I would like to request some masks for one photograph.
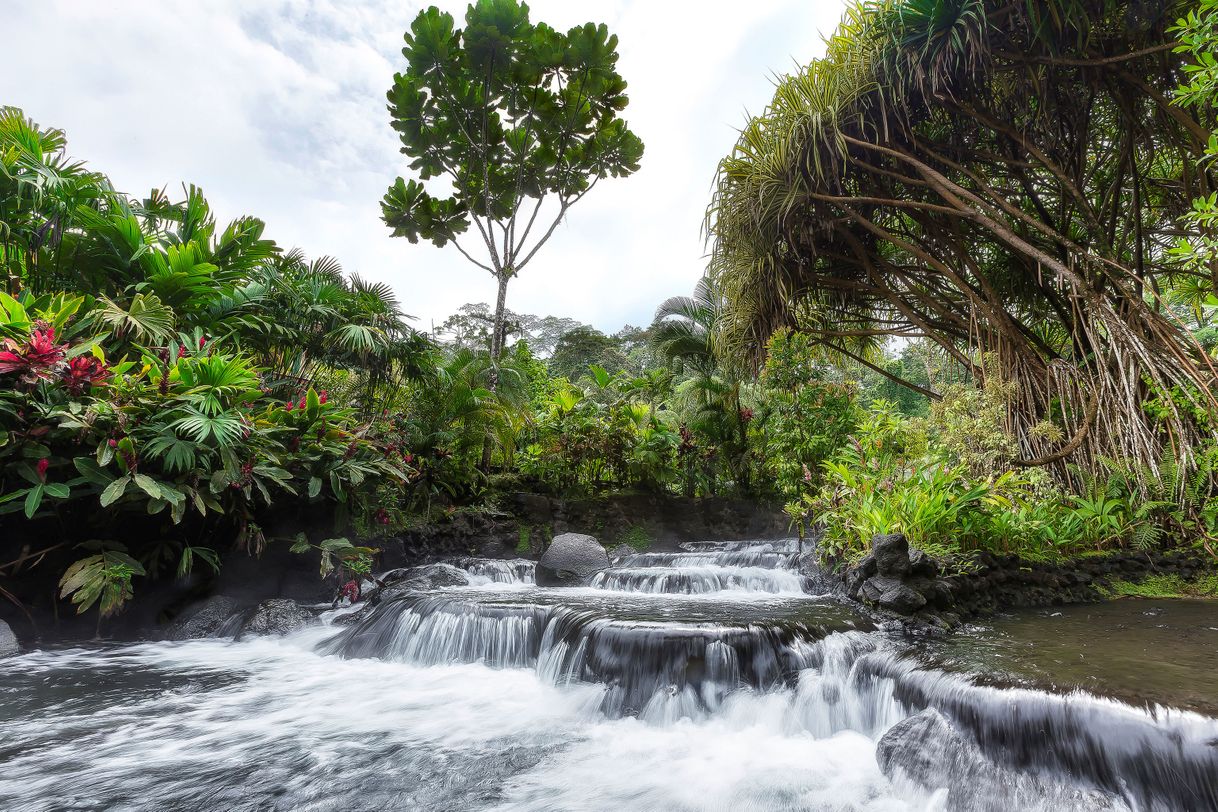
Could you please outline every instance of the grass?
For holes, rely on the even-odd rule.
[[[1110,598],[1132,597],[1137,598],[1218,598],[1218,575],[1207,575],[1189,582],[1176,575],[1159,575],[1149,577],[1139,582],[1123,581],[1115,581],[1103,592]]]

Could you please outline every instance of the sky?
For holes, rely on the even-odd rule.
[[[267,236],[312,256],[333,255],[350,272],[391,285],[418,328],[429,330],[466,302],[494,301],[495,281],[451,249],[393,239],[380,219],[379,201],[395,178],[407,170],[384,106],[394,72],[404,69],[402,34],[425,3],[382,0],[0,0],[6,43],[0,51],[0,104],[20,107],[40,124],[65,129],[71,154],[108,175],[119,190],[141,197],[155,186],[179,195],[184,182],[201,186],[221,223],[247,213],[267,221]],[[608,179],[570,210],[550,241],[508,289],[508,307],[517,312],[573,317],[611,333],[625,324],[646,325],[662,299],[690,292],[704,270],[706,249],[701,228],[718,160],[730,151],[747,114],[761,112],[771,98],[775,77],[819,56],[844,10],[845,0],[534,0],[531,16],[561,30],[589,21],[605,23],[619,38],[619,70],[630,86],[626,120],[647,146],[640,171],[626,179]],[[439,2],[461,21],[467,3]]]

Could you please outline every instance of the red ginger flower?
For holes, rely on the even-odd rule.
[[[38,459],[36,466],[36,470],[40,479],[45,482],[46,478],[46,474],[49,467],[49,459],[45,458]]]
[[[71,394],[79,394],[90,386],[98,385],[111,374],[98,358],[91,356],[79,356],[69,360],[67,368],[64,373],[64,382]]]
[[[1,346],[5,348],[0,354],[0,373],[19,373],[23,382],[34,383],[40,380],[49,380],[55,376],[56,368],[63,360],[67,347],[55,343],[55,328],[48,327],[44,330],[33,329],[29,341],[23,345],[7,338]]]

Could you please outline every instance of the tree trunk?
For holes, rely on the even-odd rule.
[[[489,382],[490,392],[497,392],[499,380],[499,363],[504,351],[506,340],[505,307],[507,286],[511,273],[505,269],[496,274],[498,288],[490,352],[491,364]],[[481,462],[481,469],[484,473],[489,471],[493,449],[490,437],[484,439]]]

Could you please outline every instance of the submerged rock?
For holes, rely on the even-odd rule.
[[[14,655],[19,653],[20,647],[17,638],[6,622],[0,620],[0,657],[5,657]]]
[[[947,812],[1005,812],[1017,808],[1081,808],[1104,810],[1126,808],[1112,795],[1102,791],[1065,787],[1042,780],[1038,777],[1005,769],[986,758],[974,741],[957,730],[945,716],[934,708],[928,708],[893,725],[880,740],[876,749],[877,764],[890,780],[911,782],[926,790],[947,790],[940,807]]]
[[[165,639],[179,641],[192,639],[230,636],[237,630],[242,603],[234,598],[223,595],[215,595],[190,607],[171,623],[165,633]]]
[[[251,634],[260,634],[283,635],[317,622],[317,617],[314,612],[290,599],[275,598],[263,601],[246,616],[237,635],[238,639]]]
[[[554,537],[537,565],[536,578],[538,586],[575,586],[582,585],[597,572],[608,568],[610,564],[607,552],[594,536],[574,533],[565,533]]]

